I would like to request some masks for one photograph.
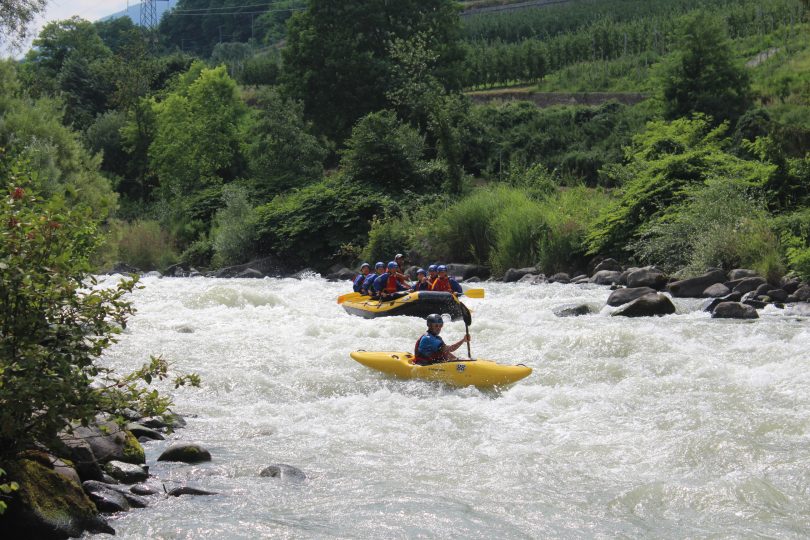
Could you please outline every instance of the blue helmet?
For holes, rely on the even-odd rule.
[[[375,269],[380,268],[384,268],[385,266],[385,264],[384,263],[380,261],[375,264]]]
[[[437,270],[437,265],[433,264],[432,264],[428,267],[428,271],[431,272],[436,272]]]
[[[447,267],[444,265],[440,265],[436,268],[437,272],[447,272]]]
[[[390,261],[387,266],[388,269],[394,269],[398,268],[398,263],[397,263],[394,261]]]
[[[426,275],[426,273],[425,269],[421,268],[419,268],[416,273],[416,275],[417,275],[421,274]]]
[[[367,262],[363,262],[360,267],[361,270],[366,267],[370,268],[370,264]]]

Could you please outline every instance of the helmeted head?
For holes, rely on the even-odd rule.
[[[431,273],[436,273],[437,269],[437,265],[433,264],[432,264],[428,267],[428,271]]]
[[[404,255],[400,253],[399,253],[395,255],[394,260],[399,264],[401,264],[403,261],[404,263]]]
[[[439,274],[444,273],[446,274],[447,272],[447,267],[444,265],[439,265],[436,270]]]
[[[427,274],[424,268],[419,268],[416,273],[417,278],[421,277],[420,276],[420,275],[426,277],[427,275]]]
[[[398,270],[399,266],[396,261],[390,261],[387,266],[388,272],[392,273]]]
[[[440,332],[444,322],[442,316],[438,314],[431,314],[426,318],[427,326],[430,332],[437,334]]]
[[[375,265],[375,271],[378,273],[382,273],[385,269],[385,265],[382,261],[378,261]]]
[[[363,262],[360,267],[360,271],[364,273],[368,273],[364,271],[370,271],[371,267],[369,263],[365,262]]]

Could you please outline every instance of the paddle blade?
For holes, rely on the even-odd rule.
[[[471,288],[464,291],[464,295],[470,298],[484,298],[485,293],[484,289],[478,288]]]
[[[360,293],[352,292],[353,293],[349,293],[339,296],[337,299],[337,304],[341,304],[349,300],[354,300],[359,298],[362,296]]]
[[[463,303],[459,302],[460,310],[461,308],[462,317],[466,326],[470,326],[472,323],[471,317],[471,313],[470,311]]]

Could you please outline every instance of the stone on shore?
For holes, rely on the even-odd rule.
[[[86,441],[92,450],[95,459],[100,463],[105,463],[109,461],[121,461],[136,464],[145,463],[145,456],[143,448],[134,436],[114,422],[105,422],[105,423],[86,427],[82,426],[73,427],[72,439]],[[72,435],[63,435],[62,440],[67,444]]]
[[[566,273],[557,273],[548,278],[548,283],[556,283],[567,284],[571,282],[571,277]]]
[[[180,462],[192,464],[209,461],[211,460],[211,455],[209,451],[197,444],[191,443],[177,443],[170,446],[158,457],[158,461],[165,461]]]
[[[283,480],[289,480],[302,481],[306,479],[305,473],[299,469],[293,466],[285,464],[275,464],[267,467],[260,472],[260,477],[266,477],[279,478]]]
[[[727,295],[723,297],[715,298],[709,298],[703,303],[701,307],[701,311],[713,312],[717,305],[724,302],[738,302],[742,299],[742,294],[732,292]]]
[[[34,460],[24,459],[4,464],[8,477],[19,484],[19,490],[12,493],[7,501],[8,506],[0,521],[0,537],[11,539],[17,538],[26,539],[33,538],[47,540],[81,536],[84,531],[112,534],[116,533],[98,514],[96,507],[79,485]]]
[[[483,266],[471,264],[465,264],[451,263],[446,265],[448,274],[462,280],[467,281],[473,278],[484,280],[489,278],[491,274],[489,269]]]
[[[621,307],[610,315],[615,316],[636,317],[659,316],[668,315],[676,312],[676,309],[669,297],[661,293],[653,292],[640,297]]]
[[[598,263],[594,269],[592,274],[595,274],[601,271],[615,271],[621,273],[623,269],[620,263],[615,260],[611,258],[607,258]]]
[[[640,287],[636,288],[622,288],[612,291],[607,300],[607,305],[615,307],[628,303],[642,296],[649,294],[656,293],[656,290],[649,287]]]
[[[800,302],[810,302],[810,285],[805,285],[798,288],[792,295]]]
[[[528,274],[533,274],[537,272],[537,268],[533,267],[528,267],[519,269],[511,268],[507,270],[503,278],[503,282],[507,283],[519,281],[523,277]]]
[[[733,269],[728,273],[728,277],[730,281],[734,281],[739,280],[746,278],[753,277],[757,277],[758,275],[756,271],[749,269]]]
[[[142,425],[138,423],[129,423],[126,427],[127,430],[131,432],[134,436],[139,438],[144,437],[148,439],[159,440],[164,440],[165,438],[162,434],[155,430]]]
[[[721,270],[713,270],[703,275],[674,282],[668,284],[667,289],[673,297],[683,297],[700,298],[705,290],[710,286],[717,283],[723,283],[725,280],[725,273]]]
[[[599,285],[614,285],[620,283],[621,273],[622,272],[610,270],[599,270],[593,274],[589,281],[592,283]]]
[[[742,279],[734,288],[734,291],[743,294],[750,292],[755,290],[762,285],[766,284],[766,280],[761,277],[755,276]]]
[[[123,483],[130,484],[141,482],[147,479],[149,475],[146,468],[133,464],[117,461],[112,461],[105,464],[105,469],[108,474],[115,479]]]
[[[668,281],[668,276],[661,270],[653,266],[647,266],[636,270],[629,273],[625,276],[626,284],[629,288],[647,287],[657,290],[662,290],[666,285]]]
[[[757,311],[754,307],[738,302],[723,302],[716,306],[712,314],[712,318],[723,318],[746,319],[755,319],[759,318]]]

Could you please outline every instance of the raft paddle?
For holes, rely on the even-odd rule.
[[[471,288],[464,291],[463,294],[470,298],[484,298],[485,293],[484,289],[480,288]]]
[[[355,292],[351,292],[353,293],[349,293],[339,296],[337,299],[337,303],[340,304],[344,303],[345,301],[358,299],[363,296],[361,293]]]

